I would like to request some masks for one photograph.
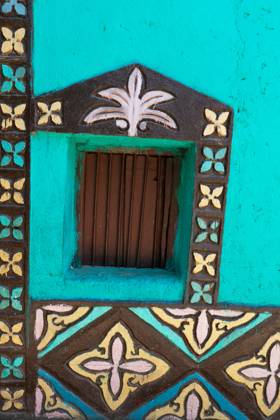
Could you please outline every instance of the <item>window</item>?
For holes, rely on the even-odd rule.
[[[203,291],[207,290],[206,299],[211,303],[216,301],[219,285],[223,225],[229,169],[232,127],[232,111],[228,106],[140,65],[133,65],[36,97],[34,105],[35,113],[32,129],[31,190],[30,253],[30,282],[34,297],[77,299],[91,298],[98,301],[105,301],[186,302],[195,303],[196,299],[204,300]],[[171,198],[174,210],[162,213],[162,202],[167,203],[165,197],[160,200],[161,182],[148,200],[129,200],[133,172],[129,173],[127,166],[121,174],[111,175],[117,160],[143,160],[143,154],[149,160],[179,159],[178,189],[175,182]],[[86,179],[77,172],[77,167],[88,154],[104,159],[102,177],[106,180],[102,189],[96,183],[99,192],[95,200],[94,191],[88,196]],[[142,168],[142,182],[146,178],[147,187],[155,190],[155,183],[147,183],[151,175],[150,171]],[[90,200],[94,200],[89,215],[80,209]],[[169,227],[161,226],[157,220],[167,217]],[[119,235],[112,235],[111,230],[119,228]],[[47,228],[42,230],[42,222],[47,219]],[[138,217],[133,206],[138,201]],[[140,236],[147,231],[150,239]],[[77,220],[77,206],[82,217]],[[44,115],[47,108],[53,115]],[[165,228],[165,235],[156,229]],[[147,157],[152,149],[155,155]],[[120,105],[124,97],[126,106]],[[140,100],[142,108],[135,106]],[[130,205],[134,209],[130,218]],[[94,182],[99,180],[93,174]],[[89,184],[95,189],[95,182]]]
[[[81,265],[126,267],[149,268],[165,268],[172,265],[172,260],[178,213],[177,190],[179,185],[181,158],[170,153],[160,154],[142,151],[140,152],[127,151],[114,153],[94,152],[87,152],[84,158],[79,201],[79,255]]]

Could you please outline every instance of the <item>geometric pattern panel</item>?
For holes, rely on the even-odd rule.
[[[63,304],[36,306],[34,310],[34,319],[35,323],[33,353],[34,366],[45,371],[56,378],[61,384],[70,389],[82,400],[102,415],[107,417],[116,413],[123,418],[136,407],[140,404],[149,400],[150,396],[161,392],[170,384],[176,383],[183,376],[195,369],[195,363],[175,347],[170,354],[167,338],[141,320],[126,307],[94,307],[71,304]],[[60,325],[64,327],[58,331]],[[36,361],[36,349],[38,356]]]
[[[169,307],[159,306],[155,307],[118,305],[104,306],[88,302],[34,302],[32,306],[32,327],[28,362],[27,395],[22,396],[19,377],[17,384],[10,386],[8,378],[1,383],[1,411],[7,414],[20,411],[23,404],[29,404],[29,411],[41,418],[53,418],[57,417],[89,419],[145,419],[149,420],[202,419],[280,419],[280,313],[274,310],[265,311],[249,308]],[[17,353],[11,357],[3,351],[4,366],[1,371],[4,376],[9,372],[17,374],[22,367]]]

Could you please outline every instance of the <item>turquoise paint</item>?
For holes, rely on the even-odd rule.
[[[35,37],[34,42],[34,67],[35,73],[34,88],[36,94],[62,88],[71,84],[134,62],[139,62],[187,85],[233,106],[235,113],[233,144],[221,266],[221,279],[219,295],[219,302],[254,305],[279,305],[280,285],[280,262],[278,224],[278,210],[280,203],[280,169],[276,151],[279,146],[279,122],[280,97],[278,93],[278,82],[280,70],[279,44],[280,30],[280,3],[273,0],[216,0],[214,9],[208,0],[161,0],[158,13],[158,0],[143,0],[137,10],[126,0],[112,1],[85,0],[81,3],[65,0],[34,0]],[[30,292],[42,297],[46,287],[39,292],[43,279],[44,263],[36,280],[39,289],[35,292],[33,279]],[[48,225],[47,210],[38,209],[44,221],[37,229],[39,238]],[[45,262],[57,251],[58,243],[51,243],[48,252],[42,258]],[[60,235],[63,231],[58,215],[53,214],[54,222]],[[42,145],[42,152],[49,152],[48,159],[55,160],[54,152]],[[64,286],[58,282],[56,294],[64,294]],[[54,147],[62,154],[64,145],[56,142]],[[57,268],[53,267],[52,278],[57,279]],[[67,168],[55,169],[58,177]],[[41,149],[38,143],[36,149]]]
[[[260,313],[257,317],[247,324],[238,328],[234,329],[230,334],[223,338],[207,352],[203,356],[199,357],[195,356],[195,354],[191,352],[180,335],[175,332],[169,327],[161,323],[153,314],[149,308],[131,308],[129,309],[143,320],[155,328],[170,341],[183,351],[186,355],[196,362],[202,362],[210,357],[227,346],[231,343],[239,338],[255,327],[263,322],[270,317],[271,317],[271,313]]]
[[[188,247],[190,238],[195,158],[195,148],[192,143],[163,139],[149,139],[97,136],[81,134],[64,134],[38,132],[31,138],[31,201],[30,292],[33,299],[82,299],[135,301],[164,302],[181,302],[184,294],[188,255]],[[100,267],[86,267],[78,268],[73,264],[77,250],[76,199],[78,189],[77,168],[81,155],[87,150],[108,150],[114,148],[141,150],[152,148],[160,153],[167,151],[182,155],[181,179],[178,194],[180,214],[174,249],[174,261],[169,262],[169,268],[165,270],[157,269],[139,269]]]
[[[64,284],[64,290],[59,293],[63,293],[63,299],[72,299],[76,298],[87,299],[91,299],[99,301],[124,301],[167,302],[175,302],[182,301],[185,287],[183,282],[173,271],[154,269],[144,269],[114,268],[108,267],[104,268],[94,267],[88,267],[90,268],[70,270],[66,272],[63,280]],[[52,296],[57,294],[57,290],[53,290],[47,294]],[[37,290],[37,298],[39,298],[41,291]],[[44,290],[43,299],[47,298]]]
[[[70,327],[65,331],[58,334],[55,339],[51,341],[49,345],[42,351],[38,353],[38,358],[41,358],[51,351],[56,347],[72,336],[81,329],[84,328],[92,322],[109,311],[112,307],[94,307],[87,316],[80,321],[78,322],[74,325]]]
[[[69,390],[59,381],[52,375],[43,369],[39,369],[38,376],[47,381],[54,389],[62,399],[63,401],[71,404],[83,412],[87,419],[98,420],[106,420],[104,416],[103,416],[93,409],[75,394]]]
[[[161,323],[152,313],[149,308],[129,308],[134,313],[141,319],[152,326],[160,332],[164,336],[186,354],[191,360],[197,361],[198,359],[188,348],[185,344],[184,340],[175,332],[169,327]]]
[[[212,385],[201,375],[195,373],[185,378],[169,389],[136,410],[128,416],[128,420],[136,420],[145,419],[148,413],[155,409],[165,405],[178,396],[182,389],[189,384],[194,381],[198,381],[202,386],[206,387],[210,395],[222,411],[228,414],[232,419],[237,420],[250,420],[243,414]]]

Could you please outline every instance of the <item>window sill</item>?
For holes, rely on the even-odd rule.
[[[148,269],[130,268],[108,267],[97,267],[83,266],[85,267],[72,269],[66,272],[64,278],[64,282],[66,289],[71,290],[75,298],[103,301],[106,295],[106,301],[142,302],[169,303],[181,303],[183,299],[185,285],[183,280],[174,272],[162,269]],[[138,290],[141,286],[141,291]],[[67,296],[70,296],[68,291]]]

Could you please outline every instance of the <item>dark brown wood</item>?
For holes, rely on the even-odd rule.
[[[169,155],[158,155],[148,152],[134,153],[129,151],[121,153],[89,152],[85,154],[83,171],[80,190],[79,222],[80,244],[79,256],[82,265],[142,267],[165,267],[167,261],[172,258],[178,210],[176,191],[179,183],[180,171],[180,157]]]

